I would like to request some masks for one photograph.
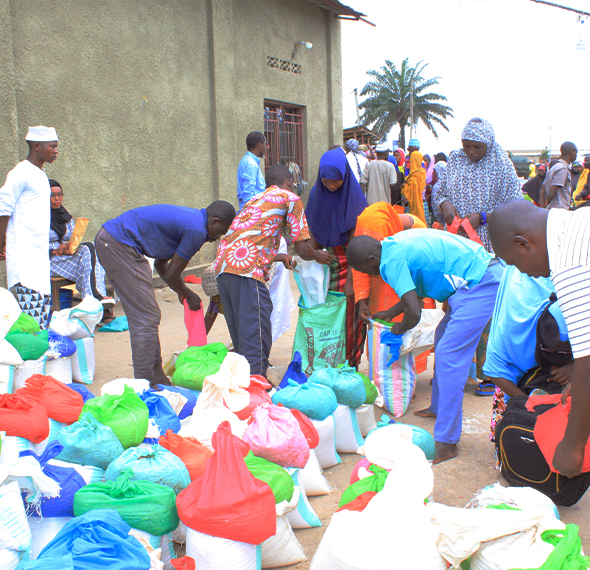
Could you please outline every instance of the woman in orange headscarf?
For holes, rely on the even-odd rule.
[[[402,231],[413,228],[426,229],[426,224],[414,215],[398,214],[393,206],[386,202],[378,202],[369,206],[358,216],[355,231],[355,236],[366,235],[381,241]],[[385,282],[381,276],[373,276],[353,270],[353,283],[355,294],[355,301],[359,303],[359,318],[367,324],[367,316],[390,308],[400,301],[394,290]],[[429,351],[416,358],[417,374],[426,370],[426,362]],[[435,308],[436,306],[432,300],[425,300],[424,308]],[[404,315],[399,315],[392,321],[400,323]]]
[[[410,213],[420,219],[426,225],[423,202],[423,192],[425,188],[426,178],[426,172],[422,165],[423,155],[417,150],[411,153],[409,161],[409,173],[406,178],[405,183],[402,187],[402,192],[409,204]]]

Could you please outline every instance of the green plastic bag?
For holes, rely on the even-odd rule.
[[[548,530],[542,533],[542,540],[554,546],[554,549],[548,557],[544,564],[537,569],[526,569],[529,570],[582,570],[586,568],[590,568],[590,557],[581,555],[582,549],[581,540],[579,536],[579,527],[574,524],[567,524],[565,530]],[[517,570],[525,570],[523,569],[514,569]]]
[[[132,527],[156,536],[160,536],[173,531],[178,527],[179,521],[176,505],[176,494],[172,488],[152,482],[130,480],[131,470],[124,470],[116,480],[98,483],[91,483],[81,488],[75,493],[73,503],[74,515],[78,517],[94,509],[111,509],[117,511],[123,520]]]
[[[276,504],[285,501],[290,501],[294,492],[294,483],[292,478],[284,468],[263,458],[255,456],[251,451],[245,456],[245,462],[248,469],[253,476],[269,485],[275,497]]]
[[[339,508],[340,508],[357,498],[360,495],[365,492],[370,491],[378,492],[382,491],[389,473],[384,469],[372,463],[368,468],[374,475],[359,480],[348,487],[343,493],[339,503]]]
[[[35,334],[15,331],[7,334],[5,338],[17,351],[23,360],[36,360],[42,356],[49,348],[48,337],[48,331],[46,330]]]
[[[376,387],[367,376],[359,372],[357,373],[363,380],[366,392],[366,399],[364,403],[369,405],[374,403],[378,395],[378,391]]]
[[[203,382],[205,378],[218,372],[223,361],[228,352],[227,348],[222,342],[218,342],[199,347],[195,346],[188,348],[179,355],[175,365],[175,370],[171,380],[174,385],[202,392]]]
[[[35,334],[41,331],[40,325],[34,317],[23,312],[22,312],[14,323],[10,329],[8,334],[13,332],[17,332]]]
[[[298,305],[299,313],[293,346],[293,355],[298,350],[302,357],[302,371],[309,377],[314,370],[324,368],[336,368],[345,361],[346,343],[346,297],[344,293],[329,291],[326,297],[326,303],[318,304],[308,308],[304,304],[303,300],[300,296]]]
[[[84,404],[82,414],[89,412],[102,424],[110,427],[121,443],[124,449],[141,444],[147,433],[149,421],[149,413],[146,405],[131,387],[125,386],[123,395],[110,395],[106,394],[89,400]]]

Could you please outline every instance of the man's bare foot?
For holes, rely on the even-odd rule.
[[[429,418],[436,419],[437,416],[429,409],[431,408],[427,408],[423,409],[414,411],[414,415],[425,418]]]
[[[457,444],[452,444],[439,442],[435,442],[436,453],[435,457],[433,461],[433,465],[435,465],[450,459],[455,458],[458,454]]]

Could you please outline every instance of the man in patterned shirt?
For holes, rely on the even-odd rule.
[[[585,208],[574,212],[558,208],[547,210],[536,207],[530,201],[520,200],[502,204],[495,209],[489,223],[489,233],[494,251],[506,262],[532,277],[550,277],[556,292],[560,309],[565,321],[574,358],[574,367],[571,378],[571,382],[561,396],[564,403],[571,391],[571,410],[565,434],[554,454],[553,465],[563,476],[572,477],[580,474],[590,430],[590,332],[590,299],[587,288],[590,277],[590,210]]]
[[[273,306],[266,284],[268,267],[271,263],[282,262],[287,269],[295,269],[296,263],[289,254],[278,253],[281,234],[294,243],[296,253],[306,260],[315,260],[320,263],[329,264],[331,256],[323,251],[317,251],[312,248],[303,206],[299,197],[290,191],[291,174],[285,166],[275,165],[269,169],[268,174],[284,181],[281,188],[273,186],[248,201],[235,218],[227,234],[220,242],[216,259],[214,263],[217,283],[226,321],[235,350],[249,361],[251,374],[266,375],[272,342],[271,315]]]

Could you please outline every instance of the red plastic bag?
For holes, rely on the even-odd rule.
[[[188,335],[188,339],[187,346],[205,346],[207,343],[207,337],[204,319],[203,305],[198,311],[192,311],[188,306],[186,299],[184,301],[184,320]]]
[[[18,389],[15,393],[35,400],[46,408],[48,417],[54,420],[62,423],[71,424],[75,422],[79,419],[84,403],[82,395],[68,386],[54,379],[53,377],[36,374],[26,380],[25,387]]]
[[[172,566],[175,570],[196,570],[195,562],[193,558],[189,556],[182,557],[184,558],[173,559],[170,561]]]
[[[264,402],[272,403],[271,397],[266,390],[272,388],[271,384],[263,377],[258,375],[252,375],[250,378],[250,384],[248,388],[246,388],[250,395],[250,404],[238,412],[235,412],[239,419],[246,420],[250,417],[254,409],[259,405]]]
[[[0,396],[0,431],[5,431],[8,436],[13,436],[22,437],[36,444],[45,440],[49,435],[50,428],[48,415],[45,407],[37,401],[18,394],[4,394]]]
[[[298,422],[302,432],[306,439],[310,448],[311,449],[315,449],[319,443],[320,439],[319,434],[316,428],[311,420],[304,414],[300,411],[296,409],[290,409],[292,415],[296,418]]]
[[[207,535],[257,545],[276,534],[276,519],[275,498],[269,485],[253,477],[245,463],[244,458],[249,451],[249,446],[231,433],[231,425],[226,421],[221,423],[212,438],[212,444],[215,450],[213,456],[207,463],[204,475],[192,483],[177,496],[178,513],[181,520],[187,527]]]
[[[456,215],[451,226],[448,226],[448,231],[453,234],[457,234],[459,226],[462,226],[469,239],[479,244],[479,245],[483,245],[478,235],[473,228],[467,218],[461,220]]]
[[[534,429],[534,439],[550,467],[551,471],[558,473],[553,464],[553,460],[557,445],[559,444],[564,437],[571,409],[571,396],[567,399],[565,407],[559,403],[553,408],[541,414],[537,419]],[[590,472],[590,438],[586,443],[582,465],[582,473]],[[561,398],[561,394],[557,394],[558,397]],[[546,401],[542,403],[552,403]]]
[[[378,493],[374,491],[367,491],[357,496],[354,500],[353,500],[339,508],[336,512],[347,510],[362,512],[374,496]]]
[[[186,438],[174,433],[172,430],[167,430],[165,435],[159,437],[159,443],[160,445],[174,454],[182,461],[187,468],[192,482],[203,475],[207,463],[214,453],[194,438]]]

